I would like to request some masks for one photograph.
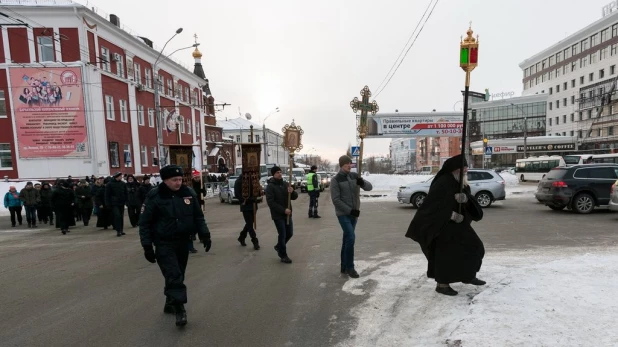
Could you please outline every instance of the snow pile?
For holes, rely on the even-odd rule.
[[[538,184],[534,183],[522,184],[517,177],[517,176],[506,171],[503,171],[498,174],[505,180],[506,186],[507,199],[518,198],[529,198],[533,197],[537,189]]]
[[[28,181],[24,181],[22,182],[0,182],[0,197],[2,200],[2,204],[0,204],[0,216],[6,216],[10,215],[8,208],[4,208],[4,202],[5,194],[9,191],[9,187],[11,186],[15,186],[18,192],[22,190],[25,186]],[[40,183],[39,181],[31,181],[33,184]]]
[[[373,190],[368,192],[361,190],[361,196],[364,201],[382,201],[386,200],[389,201],[396,200],[397,192],[401,186],[406,186],[415,183],[423,182],[433,177],[429,175],[399,175],[377,174],[371,174],[373,175],[363,177],[373,185]]]
[[[460,293],[454,298],[435,293],[435,282],[425,277],[426,261],[423,255],[410,255],[393,259],[387,254],[381,254],[368,261],[358,261],[356,266],[362,278],[347,281],[342,290],[350,294],[366,296],[366,301],[351,310],[351,315],[357,319],[358,325],[352,330],[350,338],[340,346],[539,346],[609,346],[618,344],[618,330],[614,328],[618,307],[618,299],[613,291],[618,285],[618,250],[562,249],[543,249],[537,252],[505,252],[487,256],[479,277],[487,281],[488,285],[478,287],[458,283],[451,286]]]

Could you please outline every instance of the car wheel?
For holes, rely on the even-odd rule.
[[[410,202],[415,208],[419,208],[422,204],[427,195],[423,193],[415,193],[411,198]]]
[[[526,182],[526,181],[523,174],[520,176],[520,181],[522,182]]]
[[[556,211],[560,211],[566,208],[566,205],[548,205],[549,208]]]
[[[573,199],[572,208],[576,213],[583,214],[587,214],[593,211],[595,203],[594,199],[591,195],[584,193],[579,194]]]
[[[478,193],[477,193],[475,198],[479,204],[482,208],[487,208],[491,206],[493,200],[493,196],[489,192],[483,191]]]
[[[229,204],[233,204],[233,201],[231,195],[228,195],[228,202]]]

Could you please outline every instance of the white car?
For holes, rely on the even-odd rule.
[[[618,180],[612,185],[611,190],[611,192],[609,205],[609,209],[613,211],[618,211]]]

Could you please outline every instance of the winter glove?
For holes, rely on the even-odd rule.
[[[466,194],[464,193],[456,193],[455,196],[455,200],[459,203],[466,203],[468,202],[468,198]]]
[[[320,193],[321,192],[317,191],[316,191],[315,195],[316,193],[316,198],[319,198],[320,197]]]
[[[451,219],[453,221],[456,223],[462,223],[464,219],[464,216],[456,212],[452,212]]]
[[[359,177],[356,180],[358,186],[362,187],[364,186],[364,182],[363,178]]]
[[[355,217],[359,217],[360,213],[360,211],[355,209],[351,210],[351,215]]]
[[[146,259],[147,260],[152,263],[156,263],[156,258],[154,250],[152,245],[148,245],[150,246],[144,246],[144,255]]]
[[[209,252],[210,248],[211,250],[212,242],[210,238],[205,240],[204,239],[203,244],[204,244],[205,252]]]

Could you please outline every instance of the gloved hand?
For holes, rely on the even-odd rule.
[[[363,178],[359,177],[356,180],[358,186],[362,187],[363,185],[364,187],[364,182]]]
[[[316,198],[319,198],[320,197],[320,193],[321,192],[317,191],[316,191],[315,195],[316,193]]]
[[[205,252],[209,252],[210,248],[211,250],[212,242],[210,238],[205,240],[204,239],[203,244],[204,244]]]
[[[464,216],[456,212],[452,212],[451,219],[453,221],[456,223],[462,223],[464,220]]]
[[[360,213],[360,211],[355,209],[351,210],[351,215],[355,217],[359,217]]]
[[[468,198],[466,194],[464,193],[456,193],[455,196],[455,200],[459,203],[466,203],[468,202]]]
[[[156,256],[152,245],[148,245],[150,246],[144,246],[144,255],[146,259],[147,260],[151,263],[156,263]]]

